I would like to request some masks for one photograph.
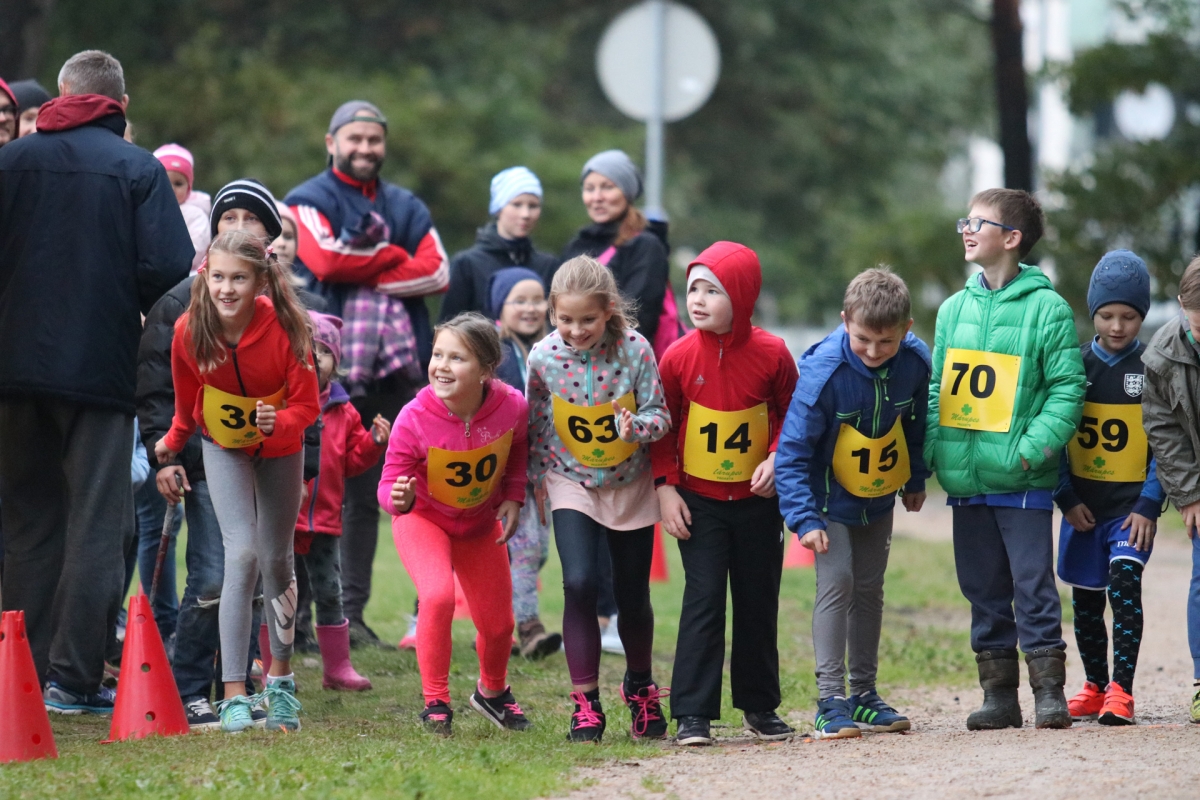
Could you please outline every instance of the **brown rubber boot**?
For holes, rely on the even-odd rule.
[[[535,618],[519,624],[518,629],[520,655],[529,660],[538,660],[559,650],[562,643],[562,636],[558,633],[548,633],[539,619]]]
[[[1035,698],[1035,724],[1037,728],[1063,729],[1071,727],[1072,723],[1064,691],[1066,677],[1065,666],[1066,654],[1064,650],[1045,648],[1026,653],[1026,660],[1029,673],[1029,683]]]
[[[1016,650],[985,650],[976,655],[980,684],[984,691],[984,700],[981,708],[970,714],[967,720],[967,730],[993,730],[1011,727],[1020,728],[1023,723],[1018,697],[1018,689],[1020,680],[1019,657]]]

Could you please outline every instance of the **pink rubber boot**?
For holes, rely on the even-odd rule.
[[[261,623],[258,638],[260,653],[260,659],[262,666],[262,682],[264,686],[270,668],[273,660],[270,645],[270,639],[268,631],[268,627],[266,623]]]
[[[340,624],[329,626],[316,625],[315,629],[323,664],[323,687],[327,689],[347,691],[363,691],[372,689],[370,681],[356,672],[351,663],[350,656],[349,623],[347,619]]]

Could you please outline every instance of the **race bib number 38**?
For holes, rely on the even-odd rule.
[[[1080,478],[1108,482],[1141,482],[1145,480],[1148,466],[1148,443],[1142,420],[1141,404],[1106,404],[1086,402],[1077,433],[1068,443],[1068,454],[1071,473]]]
[[[851,494],[864,498],[874,498],[888,495],[902,488],[911,476],[911,470],[908,449],[901,421],[897,419],[892,429],[885,436],[875,439],[869,438],[848,424],[842,424],[835,445],[833,461],[833,470],[838,483]]]
[[[684,447],[683,468],[685,472],[698,478],[720,482],[738,482],[750,480],[755,469],[767,456],[769,432],[768,409],[765,403],[744,410],[727,412],[709,409],[694,402],[690,406]]]
[[[265,438],[257,426],[257,403],[261,402],[277,409],[283,408],[286,385],[269,397],[246,397],[227,393],[206,384],[203,391],[203,418],[209,437],[220,446],[229,449],[245,448],[261,442]]]
[[[467,451],[453,451],[430,447],[427,454],[427,484],[432,497],[443,504],[464,509],[472,508],[486,502],[499,484],[504,474],[513,437],[511,429],[502,437],[483,447]]]
[[[939,422],[941,426],[991,432],[1008,432],[1011,426],[1021,362],[1020,356],[951,348],[947,350],[940,387]]]
[[[611,403],[592,406],[577,406],[553,395],[553,413],[556,432],[570,453],[583,465],[592,468],[611,468],[631,457],[638,447],[638,443],[627,443],[619,438],[616,416]],[[632,393],[628,393],[617,400],[621,407],[628,409],[631,413],[636,412],[636,406]]]

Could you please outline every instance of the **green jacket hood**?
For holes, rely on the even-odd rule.
[[[1041,289],[1055,290],[1053,284],[1047,276],[1037,266],[1019,264],[1020,272],[1004,286],[998,290],[992,290],[985,287],[982,282],[983,272],[977,272],[968,277],[964,289],[974,295],[985,296],[991,294],[997,302],[1010,302],[1022,299],[1031,293]]]

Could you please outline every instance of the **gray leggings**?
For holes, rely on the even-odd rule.
[[[845,696],[846,661],[848,653],[851,694],[862,694],[875,689],[884,597],[884,576],[889,556],[893,516],[892,511],[865,526],[851,527],[829,520],[826,528],[830,552],[815,556],[817,590],[812,623],[818,689],[821,700],[835,695]]]
[[[303,452],[276,458],[255,458],[240,450],[226,450],[206,440],[203,444],[204,463],[211,499],[221,529],[225,555],[219,622],[224,682],[244,682],[246,675],[247,651],[252,620],[252,602],[260,568],[263,576],[264,604],[263,617],[268,626],[271,654],[276,659],[291,659],[297,596],[293,556],[293,535],[301,501]]]

